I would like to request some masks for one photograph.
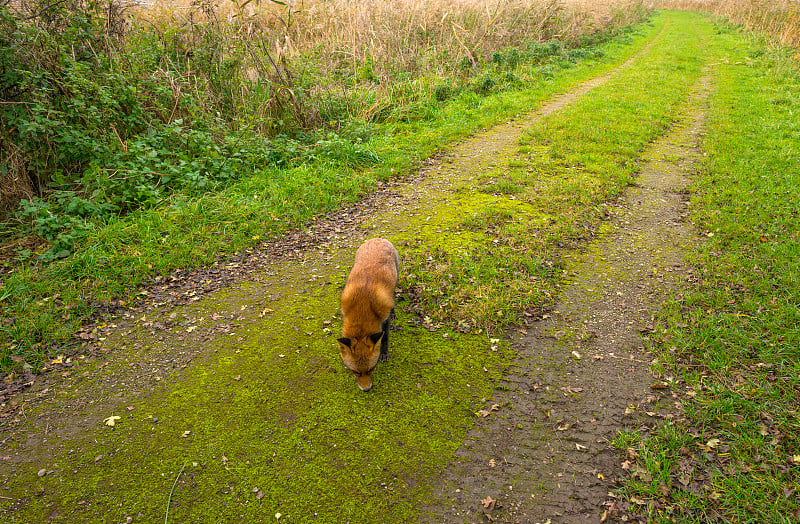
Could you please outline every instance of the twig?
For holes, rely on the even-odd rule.
[[[168,501],[165,517],[165,524],[167,524],[170,506],[175,487],[187,464],[185,463],[178,474],[174,482],[169,496]]]

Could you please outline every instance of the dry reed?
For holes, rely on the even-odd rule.
[[[725,18],[734,23],[744,25],[747,29],[762,31],[775,37],[782,45],[794,47],[800,46],[800,3],[796,0],[657,0],[652,3],[653,7],[706,11]]]
[[[527,42],[558,39],[569,45],[616,27],[625,26],[643,19],[644,9],[640,0],[366,0],[358,2],[343,0],[323,0],[287,1],[285,5],[267,1],[247,2],[196,0],[189,2],[155,0],[137,10],[137,20],[170,35],[179,27],[184,51],[188,56],[208,45],[205,28],[212,27],[223,36],[217,40],[221,53],[233,56],[238,48],[247,50],[237,69],[243,92],[248,91],[247,83],[269,82],[272,91],[268,106],[257,111],[264,115],[274,115],[291,111],[295,119],[307,125],[325,121],[325,108],[310,109],[308,101],[299,100],[298,84],[303,84],[303,93],[318,101],[336,99],[350,118],[369,119],[386,110],[395,97],[411,97],[408,84],[416,83],[412,90],[431,89],[436,80],[457,77],[464,64],[475,66],[488,60],[492,53]]]
[[[357,2],[342,0],[287,1],[285,6],[266,1],[245,3],[240,7],[234,2],[221,2],[213,7],[205,0],[186,3],[157,1],[139,11],[139,17],[159,26],[179,24],[186,26],[202,22],[227,22],[242,37],[258,36],[269,41],[278,59],[315,58],[318,66],[330,71],[345,67],[356,68],[365,61],[370,62],[377,80],[385,80],[398,71],[413,72],[424,67],[434,71],[449,66],[446,58],[465,57],[475,61],[487,58],[493,51],[517,44],[524,39],[543,40],[555,38],[572,43],[583,36],[607,29],[614,25],[627,25],[642,18],[637,0],[607,0],[595,1],[567,0],[364,0]]]

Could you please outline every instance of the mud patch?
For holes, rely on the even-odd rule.
[[[543,319],[518,328],[508,335],[517,355],[493,398],[486,400],[485,417],[480,417],[457,453],[436,494],[437,503],[425,508],[422,522],[529,522],[578,523],[614,520],[619,507],[609,493],[624,471],[619,453],[609,445],[621,427],[647,428],[671,419],[672,395],[668,384],[654,378],[649,372],[652,356],[646,349],[646,335],[653,331],[653,314],[671,293],[680,293],[681,283],[692,278],[691,270],[683,264],[684,255],[698,239],[685,221],[690,168],[699,153],[696,149],[703,127],[710,80],[703,77],[693,91],[681,122],[648,149],[637,186],[631,188],[622,200],[603,240],[575,256],[565,278],[561,302]]]

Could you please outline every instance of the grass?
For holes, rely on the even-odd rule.
[[[244,176],[235,177],[211,191],[166,193],[152,205],[134,209],[122,216],[96,219],[82,230],[80,239],[66,250],[69,257],[42,265],[35,257],[7,260],[0,306],[7,321],[0,326],[0,368],[4,374],[25,369],[39,369],[50,353],[70,351],[72,334],[107,302],[131,304],[141,285],[172,270],[212,263],[215,259],[255,245],[343,205],[355,202],[380,180],[398,176],[454,140],[523,111],[554,93],[618,63],[636,50],[624,34],[601,48],[592,45],[584,50],[585,60],[573,55],[560,43],[525,52],[514,70],[514,80],[506,78],[507,64],[490,62],[484,72],[497,80],[489,94],[458,86],[453,96],[442,103],[418,90],[407,91],[409,99],[396,108],[404,113],[384,122],[358,126],[335,135],[310,134],[306,141],[257,137],[245,150],[258,151],[263,141],[267,152],[289,160],[269,168],[254,168]],[[45,224],[61,212],[39,210],[36,220]],[[235,134],[229,147],[243,147]],[[549,67],[546,77],[539,70],[543,62]],[[164,131],[170,136],[180,136],[180,132]],[[330,156],[345,151],[343,158]],[[536,61],[523,59],[536,54]]]
[[[341,369],[328,337],[304,335],[321,329],[320,319],[335,318],[336,287],[314,286],[313,292],[282,289],[273,316],[216,343],[191,369],[139,387],[150,394],[137,395],[110,413],[84,408],[97,427],[26,457],[25,467],[6,468],[0,505],[19,523],[54,514],[76,522],[117,521],[139,513],[151,521],[161,517],[170,493],[175,521],[256,520],[277,514],[305,522],[410,521],[430,495],[435,472],[445,467],[508,362],[505,348],[493,351],[484,331],[515,321],[525,308],[545,305],[558,294],[560,252],[596,235],[607,203],[634,181],[639,153],[671,124],[705,63],[716,63],[703,162],[697,174],[692,219],[707,240],[693,257],[695,281],[683,296],[667,305],[651,345],[660,356],[657,371],[685,386],[681,415],[652,434],[627,429],[614,442],[625,451],[632,476],[617,493],[627,502],[631,519],[690,522],[794,522],[798,517],[800,309],[796,196],[799,192],[797,108],[800,88],[791,54],[689,13],[664,13],[629,45],[611,43],[601,61],[537,71],[530,89],[492,94],[462,93],[424,118],[385,123],[367,145],[384,160],[375,170],[298,167],[264,171],[203,198],[173,197],[154,213],[138,212],[108,224],[90,241],[87,253],[41,268],[20,269],[4,289],[28,297],[5,313],[42,315],[26,327],[5,324],[6,334],[35,325],[41,335],[34,343],[71,333],[55,318],[80,323],[91,308],[83,301],[128,293],[151,275],[212,260],[218,253],[240,249],[356,198],[379,179],[401,174],[448,141],[513,114],[623,61],[660,30],[652,46],[632,66],[572,106],[535,124],[510,157],[499,158],[452,194],[437,195],[427,216],[406,218],[390,236],[404,251],[404,296],[398,321],[404,330],[392,339],[397,358],[379,369],[375,391],[363,396]],[[122,359],[101,370],[99,362],[86,364],[85,398],[97,399],[105,378],[121,374],[132,362]],[[207,318],[226,307],[235,312],[252,301],[256,291],[246,289],[226,303],[182,308],[181,315]],[[135,365],[148,361],[150,350],[174,351],[172,344],[142,335],[143,352],[129,351]],[[7,338],[4,347],[38,364],[48,348],[14,345]],[[113,431],[100,422],[117,410],[125,416]],[[287,266],[281,273],[285,285],[298,269]],[[327,269],[324,276],[341,282],[341,270]],[[344,268],[350,254],[339,253],[335,262]],[[53,472],[37,477],[40,466]]]
[[[796,522],[800,517],[797,491],[800,484],[800,421],[797,409],[800,384],[800,261],[797,196],[800,192],[800,170],[794,158],[800,144],[795,108],[800,101],[800,85],[791,51],[770,45],[764,37],[744,35],[720,25],[710,44],[730,60],[714,67],[714,86],[703,149],[707,155],[698,172],[692,203],[692,219],[705,238],[700,251],[691,258],[697,280],[687,295],[669,305],[662,317],[663,332],[652,342],[661,360],[660,372],[685,381],[684,418],[679,424],[666,424],[648,439],[623,438],[619,446],[634,450],[641,471],[622,488],[629,501],[637,500],[631,509],[648,521],[765,522]]]

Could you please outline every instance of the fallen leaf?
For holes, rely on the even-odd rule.
[[[113,427],[114,426],[115,426],[116,421],[120,419],[122,417],[113,415],[103,420],[105,424],[105,425]]]
[[[493,510],[496,506],[497,504],[497,500],[489,496],[485,497],[487,498],[481,500],[481,502],[484,508],[489,510]]]
[[[191,433],[191,431],[189,430],[185,430],[181,436],[183,438],[184,438],[188,437]]]
[[[588,449],[588,447],[577,443],[575,443],[576,449],[580,451],[580,450],[584,450]]]
[[[47,471],[44,467],[37,472],[38,477],[40,477],[40,478],[46,475],[47,473]]]
[[[576,359],[580,360],[582,357],[582,356],[578,351],[574,351],[573,349],[572,354]]]
[[[678,475],[678,479],[680,483],[684,486],[688,486],[691,481],[692,477],[691,472],[683,472]]]

